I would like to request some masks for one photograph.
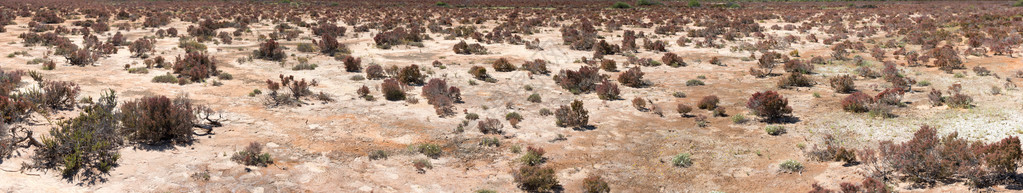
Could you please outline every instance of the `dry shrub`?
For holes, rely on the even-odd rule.
[[[620,83],[626,86],[637,88],[645,86],[645,84],[642,78],[644,74],[639,67],[633,67],[619,75],[618,80]]]
[[[243,150],[238,152],[230,158],[232,160],[245,165],[252,166],[266,167],[269,164],[273,164],[274,161],[268,153],[262,153],[263,148],[262,144],[256,142],[252,142]]]
[[[277,42],[272,39],[269,39],[265,42],[260,44],[259,49],[253,52],[254,58],[274,61],[283,61],[286,57],[282,47]]]
[[[62,81],[47,81],[43,83],[43,99],[42,104],[52,109],[70,109],[74,108],[77,100],[76,99],[81,89],[78,85],[72,82]]]
[[[527,61],[522,64],[521,69],[528,71],[532,74],[549,74],[550,72],[547,67],[548,61],[540,59],[536,59],[532,61]]]
[[[761,117],[767,120],[772,120],[786,116],[792,112],[792,108],[788,106],[788,101],[775,91],[767,91],[763,92],[758,92],[753,94],[747,103],[747,108],[749,108],[753,114]]]
[[[835,92],[842,93],[849,93],[855,91],[854,79],[852,76],[846,75],[841,75],[843,76],[838,76],[830,78],[829,81],[831,87],[837,91]]]
[[[398,81],[404,84],[409,85],[423,85],[425,77],[421,73],[419,67],[416,65],[411,65],[403,68],[398,72],[397,77]]]
[[[422,89],[422,95],[427,99],[427,103],[433,105],[438,115],[444,116],[454,114],[453,107],[453,103],[460,101],[460,90],[455,86],[448,87],[446,81],[442,79],[432,78]]]
[[[499,134],[503,133],[503,124],[497,119],[489,118],[485,118],[487,119],[482,120],[477,123],[477,127],[480,131],[481,133],[486,134]]]
[[[344,57],[343,61],[344,67],[347,72],[358,72],[362,69],[361,64],[361,59],[349,55]]]
[[[406,99],[406,94],[401,83],[393,78],[385,79],[381,85],[381,90],[387,100],[394,101],[398,101]]]
[[[575,94],[591,92],[596,88],[597,83],[603,82],[604,77],[600,75],[597,68],[586,66],[582,66],[578,71],[566,70],[561,70],[558,75],[553,77],[556,83],[565,89]]]
[[[382,67],[380,65],[376,64],[372,64],[365,69],[366,77],[368,79],[374,80],[381,79],[385,78],[384,71]]]
[[[177,57],[173,67],[174,72],[189,79],[194,82],[198,82],[218,73],[217,66],[215,58],[200,52],[188,52],[182,59],[181,55]]]
[[[545,167],[538,166],[522,165],[517,171],[513,173],[514,179],[520,189],[531,192],[543,192],[553,190],[559,183],[553,169]]]
[[[710,95],[702,98],[698,103],[698,108],[702,109],[711,110],[716,108],[718,103],[719,103],[719,98],[715,95]]]
[[[858,113],[863,112],[867,112],[869,104],[873,103],[873,99],[868,95],[861,92],[855,92],[848,96],[843,99],[841,103],[843,111]]]
[[[500,58],[493,62],[492,67],[493,67],[495,71],[502,72],[509,72],[513,71],[517,68],[506,59],[504,58]]]
[[[129,141],[147,144],[154,144],[167,142],[178,143],[187,143],[192,141],[193,134],[192,129],[195,123],[194,109],[190,100],[186,98],[182,98],[170,99],[164,96],[150,96],[132,101],[125,102],[120,109],[122,114],[121,119],[123,126],[122,133],[124,133]]]
[[[603,80],[601,84],[596,86],[596,93],[598,97],[599,98],[603,100],[615,100],[620,98],[620,91],[617,84],[613,82],[611,82],[607,80]]]
[[[560,127],[583,127],[588,125],[588,112],[584,109],[583,102],[578,100],[574,100],[570,105],[563,105],[558,108],[555,112],[556,121],[556,125]]]

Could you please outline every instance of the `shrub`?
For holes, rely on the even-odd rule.
[[[350,53],[350,50],[344,45],[339,43],[335,37],[335,36],[328,34],[324,34],[319,42],[314,40],[312,43],[318,46],[321,53],[326,54],[330,56],[334,56],[339,53],[346,54]]]
[[[640,69],[639,67],[633,67],[619,75],[618,80],[621,84],[627,86],[637,88],[641,87],[645,85],[642,79],[642,78],[644,74]]]
[[[784,126],[776,125],[770,125],[764,128],[767,134],[772,135],[778,135],[782,134],[786,132],[786,130]]]
[[[777,60],[778,60],[783,56],[779,53],[775,52],[767,52],[762,55],[758,60],[758,66],[761,70],[766,72],[762,74],[768,75],[771,74],[773,70],[777,65]]]
[[[811,87],[816,83],[808,76],[804,75],[801,73],[789,73],[789,75],[782,77],[777,84],[779,88],[803,87]]]
[[[944,99],[942,96],[942,92],[932,88],[930,92],[928,94],[928,98],[932,105],[933,106],[939,106],[943,104]]]
[[[406,99],[406,94],[403,89],[402,84],[393,78],[388,78],[390,79],[385,79],[381,85],[381,90],[387,100],[394,101],[398,101]]]
[[[604,59],[602,60],[601,61],[600,68],[608,72],[613,72],[617,71],[617,65],[615,61],[610,59]]]
[[[145,57],[147,53],[149,53],[153,52],[155,45],[155,40],[148,38],[142,38],[135,40],[129,47],[129,51],[136,57]]]
[[[935,57],[934,65],[939,67],[939,69],[944,71],[947,73],[952,73],[953,70],[958,69],[963,69],[965,68],[959,56],[957,51],[950,45],[945,45],[945,46],[931,50],[931,55]]]
[[[274,61],[283,61],[286,57],[282,47],[277,42],[272,39],[269,39],[265,42],[260,44],[259,49],[253,52],[254,58]]]
[[[687,117],[689,112],[693,111],[692,110],[692,108],[690,106],[680,103],[678,104],[677,105],[677,112],[683,117]]]
[[[597,84],[601,82],[605,78],[600,75],[597,68],[586,66],[582,66],[578,71],[566,70],[561,70],[558,75],[554,76],[553,78],[557,84],[575,94],[586,93],[594,90]]]
[[[648,110],[646,106],[647,105],[646,100],[643,99],[639,97],[637,97],[633,99],[632,102],[633,107],[640,111],[646,111]]]
[[[438,145],[429,143],[425,143],[427,144],[422,144],[414,146],[413,145],[413,150],[416,152],[420,153],[434,159],[438,158],[442,153],[442,149]]]
[[[520,67],[524,70],[528,71],[532,74],[548,74],[550,73],[548,69],[547,68],[547,63],[549,63],[545,60],[539,59],[537,59],[533,61],[527,61]]]
[[[471,54],[483,55],[488,53],[488,50],[481,45],[477,43],[473,44],[468,44],[464,41],[460,41],[460,42],[454,45],[453,50],[456,54],[470,55]]]
[[[901,99],[904,93],[905,92],[900,89],[892,88],[889,88],[879,93],[875,96],[874,100],[880,104],[896,106],[901,106],[902,104]]]
[[[87,49],[78,49],[64,56],[70,65],[81,66],[91,65],[95,63],[99,58],[99,54]]]
[[[347,72],[358,72],[362,69],[361,64],[361,59],[359,58],[353,57],[349,55],[350,56],[346,56],[343,60],[344,66]]]
[[[47,81],[43,83],[43,99],[42,104],[52,109],[71,109],[75,107],[77,97],[80,91],[80,87],[76,84],[72,82],[60,81]]]
[[[555,112],[556,121],[556,125],[560,127],[582,127],[588,125],[588,113],[583,106],[583,102],[578,100],[574,100],[570,106],[566,105],[560,106]]]
[[[829,79],[830,85],[836,92],[841,93],[849,93],[854,91],[855,89],[854,81],[852,76],[846,75],[841,75],[843,76],[839,76],[833,77]]]
[[[188,78],[192,81],[197,82],[201,81],[217,73],[217,63],[214,57],[208,56],[204,53],[196,52],[189,52],[184,57],[178,56],[173,67],[174,74],[175,73]]]
[[[753,94],[747,103],[747,107],[756,115],[769,120],[773,119],[780,118],[792,112],[792,108],[788,106],[788,101],[775,91],[767,91],[763,92],[758,92]]]
[[[868,105],[873,103],[873,99],[869,96],[861,92],[856,92],[844,98],[841,103],[843,111],[845,111],[857,113],[866,112],[868,111]]]
[[[372,64],[365,69],[366,73],[366,78],[371,80],[382,79],[386,77],[384,74],[384,70],[383,69],[380,65],[376,64]]]
[[[544,163],[545,159],[547,159],[542,156],[546,153],[545,152],[543,148],[535,148],[531,146],[530,145],[527,149],[526,153],[520,158],[520,160],[524,165],[533,166],[537,166],[543,163]]]
[[[608,183],[599,176],[592,174],[583,179],[583,186],[582,188],[584,193],[610,193],[611,191],[610,187],[609,187]]]
[[[723,117],[727,116],[726,111],[724,107],[718,106],[718,107],[713,109],[712,111],[712,115],[716,117]]]
[[[425,173],[425,170],[428,169],[432,169],[433,167],[430,161],[426,159],[417,159],[412,162],[414,169],[415,167],[418,173]]]
[[[692,165],[691,156],[689,153],[681,153],[676,155],[675,155],[672,160],[672,165],[676,167],[688,167]]]
[[[719,104],[719,99],[717,96],[713,95],[709,95],[704,97],[699,101],[697,106],[701,109],[711,110],[717,107],[718,102]]]
[[[173,84],[178,82],[178,81],[177,77],[169,73],[168,73],[164,75],[155,76],[152,80],[152,82],[157,83],[169,83]]]
[[[421,73],[419,67],[416,65],[411,65],[403,68],[398,72],[397,77],[398,81],[404,84],[409,85],[422,85],[424,82],[424,77]]]
[[[628,4],[623,2],[616,2],[610,7],[618,9],[626,9],[631,8],[631,5]]]
[[[387,159],[389,156],[387,152],[383,150],[376,150],[374,151],[370,151],[372,152],[368,153],[368,156],[370,160],[376,160]]]
[[[298,44],[297,45],[297,49],[299,52],[303,52],[307,53],[312,52],[316,52],[317,50],[317,48],[313,45],[315,44],[307,43],[300,43]]]
[[[503,72],[510,72],[516,70],[515,66],[510,63],[507,59],[503,58],[500,58],[493,62],[492,67],[496,70],[494,71]]]
[[[615,100],[620,98],[620,91],[617,84],[609,81],[607,80],[603,80],[601,84],[596,86],[596,91],[598,98],[602,99],[603,100]]]
[[[702,86],[706,84],[702,81],[695,79],[691,79],[686,82],[686,86]]]
[[[517,171],[513,173],[514,181],[519,184],[518,187],[523,190],[530,192],[543,192],[553,190],[559,183],[553,169],[539,166],[522,165]]]
[[[491,118],[487,118],[483,120],[482,120],[477,123],[477,128],[479,129],[481,133],[486,134],[499,134],[503,133],[503,125],[499,120]]]
[[[734,115],[730,117],[731,121],[735,124],[742,124],[747,122],[748,121],[746,117],[744,115],[740,114],[734,114]]]
[[[193,133],[192,128],[196,121],[195,119],[193,106],[189,99],[183,98],[177,98],[172,100],[164,96],[151,96],[131,101],[125,102],[120,109],[122,114],[121,119],[123,126],[122,131],[130,141],[147,144],[154,144],[166,142],[171,142],[175,143],[182,142],[186,143],[191,142]]]
[[[795,173],[797,172],[801,173],[804,167],[800,162],[793,160],[787,160],[785,161],[779,165],[781,171],[789,173]]]
[[[798,59],[793,59],[785,62],[783,66],[786,72],[797,73],[809,74],[813,73],[815,67],[811,64]]]
[[[296,71],[303,70],[314,70],[319,66],[315,64],[301,63],[292,67],[292,70]]]
[[[67,179],[72,179],[80,173],[87,181],[97,178],[99,173],[106,173],[116,165],[119,158],[118,147],[121,143],[121,139],[117,134],[116,127],[117,119],[113,111],[116,105],[116,96],[111,92],[104,92],[100,102],[84,108],[77,117],[59,122],[57,127],[50,129],[48,136],[43,136],[41,140],[42,146],[38,147],[32,157],[33,161],[32,167],[36,168],[60,170],[63,177]]]
[[[680,67],[685,66],[687,65],[680,56],[677,55],[669,52],[670,53],[666,53],[662,56],[661,61],[666,65],[674,67]]]
[[[436,110],[437,114],[443,116],[453,114],[453,103],[460,101],[460,90],[454,86],[448,87],[445,80],[436,78],[430,80],[427,84],[423,86],[422,94],[427,100],[428,104],[433,105]]]
[[[988,167],[991,170],[999,174],[1014,174],[1023,156],[1023,150],[1021,150],[1021,143],[1018,137],[1014,136],[1010,136],[991,144],[980,146],[977,151]]]
[[[238,152],[230,158],[233,160],[244,165],[253,166],[265,167],[269,164],[273,164],[273,160],[269,154],[270,153],[262,153],[263,147],[260,143],[256,142],[252,142],[243,150]]]
[[[487,73],[485,68],[483,67],[478,66],[474,66],[470,68],[471,69],[467,72],[471,75],[476,79],[481,80],[485,80],[490,77]]]
[[[959,108],[964,109],[972,107],[972,97],[966,95],[961,92],[961,84],[955,84],[950,87],[948,92],[950,96],[944,100],[945,104],[952,108]]]
[[[179,41],[178,47],[183,49],[187,52],[202,52],[207,50],[207,46],[195,40],[186,40],[182,39],[184,40]]]
[[[969,143],[965,140],[959,139],[955,133],[942,137],[937,135],[937,130],[925,125],[913,134],[913,138],[908,141],[899,144],[895,144],[889,141],[881,142],[879,146],[880,158],[884,162],[888,163],[892,169],[902,175],[908,180],[914,182],[931,184],[941,181],[951,179],[957,172],[974,166],[978,163],[977,157],[969,149]],[[873,163],[869,159],[867,163]]]

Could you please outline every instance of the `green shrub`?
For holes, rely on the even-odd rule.
[[[802,172],[802,171],[804,167],[800,162],[793,160],[787,160],[780,164],[780,170],[784,172],[791,173]]]
[[[699,1],[695,0],[690,0],[688,3],[688,7],[700,7],[701,5]]]
[[[421,153],[431,158],[437,159],[442,153],[441,147],[435,144],[427,143],[426,144],[422,144],[414,146],[413,149],[416,152]]]
[[[520,158],[520,160],[523,164],[531,166],[536,166],[541,164],[545,162],[545,158],[542,156],[545,154],[545,150],[542,148],[535,148],[531,146],[530,145],[527,149],[526,153]]]
[[[256,142],[252,142],[243,150],[238,152],[231,157],[232,160],[245,165],[252,166],[266,167],[269,164],[273,164],[274,161],[268,153],[262,153],[263,148],[261,144]]]
[[[777,125],[768,125],[770,126],[766,126],[765,129],[766,133],[770,135],[778,135],[782,134],[786,132],[786,130],[783,126]]]
[[[747,122],[748,120],[744,115],[740,114],[734,114],[736,115],[732,115],[730,119],[735,124],[742,124]]]
[[[559,185],[557,178],[553,169],[544,167],[536,166],[522,165],[518,170],[513,173],[514,181],[519,184],[519,188],[528,192],[544,192],[552,190]]]
[[[98,103],[84,108],[78,116],[69,120],[59,122],[57,127],[51,129],[48,136],[43,136],[41,140],[42,146],[38,147],[32,157],[34,168],[60,170],[63,177],[70,180],[81,174],[82,179],[86,181],[98,178],[100,173],[106,173],[116,165],[119,158],[118,147],[122,141],[116,130],[117,119],[113,109],[117,106],[116,97],[113,91],[104,92]]]
[[[542,102],[541,96],[539,94],[535,93],[533,94],[531,94],[527,99],[527,101],[535,103],[539,103]]]
[[[632,7],[632,6],[626,3],[622,2],[616,2],[611,6],[612,8],[621,9],[627,9]]]
[[[304,70],[314,70],[319,66],[315,64],[311,64],[305,63],[304,64],[300,64],[296,65],[291,69],[295,71]]]
[[[371,160],[374,160],[387,159],[389,156],[387,152],[383,150],[374,150],[376,151],[371,151],[368,156]]]
[[[704,82],[696,79],[691,79],[686,82],[686,86],[701,86],[705,85]]]
[[[688,167],[692,165],[691,156],[691,154],[687,153],[682,153],[675,155],[672,160],[672,165],[676,167]]]
[[[475,113],[468,113],[467,115],[466,113],[465,119],[470,120],[475,120],[479,119],[479,115]]]
[[[168,73],[164,75],[155,76],[152,80],[152,82],[157,83],[169,83],[173,84],[178,83],[178,81],[177,77],[169,73]]]

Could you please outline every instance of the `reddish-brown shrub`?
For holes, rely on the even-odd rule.
[[[554,76],[553,78],[557,84],[575,94],[586,93],[594,90],[597,84],[601,82],[605,78],[600,75],[597,68],[586,66],[582,66],[578,71],[566,70],[561,70],[558,75]]]
[[[787,75],[782,77],[777,84],[779,88],[805,87],[810,87],[814,85],[815,81],[810,77],[801,73],[795,72],[797,73],[790,73]]]
[[[950,45],[946,45],[940,48],[936,48],[930,51],[934,58],[935,59],[934,64],[936,66],[947,73],[952,73],[953,70],[958,69],[963,69],[965,68],[959,56],[957,51]]]
[[[747,108],[749,108],[753,114],[769,120],[780,118],[792,113],[792,108],[788,106],[788,101],[775,91],[766,91],[764,92],[758,92],[753,94],[747,103]]]
[[[335,56],[337,54],[347,54],[351,51],[344,45],[338,42],[334,35],[326,34],[322,36],[320,41],[313,40],[313,44],[317,45],[319,48],[321,53],[326,54],[331,56]]]
[[[583,179],[583,186],[582,188],[584,193],[610,193],[610,187],[606,181],[599,176],[592,174]]]
[[[358,72],[362,69],[361,64],[361,59],[348,55],[342,60],[345,68],[347,72]]]
[[[548,61],[541,59],[536,59],[532,61],[526,61],[522,64],[521,69],[528,71],[532,74],[548,74],[550,73],[548,69],[547,70],[547,65]]]
[[[43,99],[42,104],[52,109],[70,109],[74,108],[77,101],[76,98],[81,90],[78,85],[72,82],[60,81],[47,81],[43,83]]]
[[[453,46],[453,51],[457,54],[469,55],[472,54],[483,55],[488,53],[488,50],[484,47],[478,43],[471,44],[467,44],[465,41],[461,41]]]
[[[481,120],[477,123],[477,128],[479,129],[481,133],[486,134],[499,134],[503,133],[503,124],[497,119],[489,118],[485,118],[487,119]]]
[[[873,103],[873,99],[868,95],[861,92],[855,92],[848,96],[843,99],[841,103],[843,110],[850,112],[855,112],[857,113],[862,112],[866,112],[869,110],[868,107],[869,104]]]
[[[897,106],[901,106],[902,104],[901,99],[905,92],[903,90],[895,88],[888,88],[890,89],[886,89],[880,93],[879,93],[875,96],[874,100],[880,104],[890,105]]]
[[[467,72],[471,75],[476,79],[481,80],[485,80],[490,77],[489,76],[487,73],[485,68],[480,66],[474,66],[470,68],[471,69]]]
[[[687,65],[683,60],[683,58],[673,53],[668,52],[670,53],[666,53],[662,56],[661,61],[666,65],[674,67],[682,67]]]
[[[556,125],[560,127],[583,127],[588,125],[588,112],[584,109],[583,102],[578,100],[574,100],[570,105],[563,105],[558,108],[555,112],[556,121]]]
[[[637,97],[633,99],[632,102],[633,107],[640,111],[646,111],[648,110],[646,106],[647,106],[647,101],[640,97]]]
[[[402,85],[399,81],[392,78],[387,78],[389,79],[385,79],[381,85],[381,90],[387,100],[393,101],[397,101],[404,100],[406,94],[402,87]]]
[[[173,67],[174,73],[187,77],[194,82],[198,82],[218,73],[216,62],[215,58],[199,52],[189,52],[182,58],[181,56],[177,56]]]
[[[719,102],[719,98],[715,95],[710,95],[702,98],[698,103],[698,108],[702,109],[711,110],[717,107],[717,105]]]
[[[167,142],[171,142],[175,143],[182,142],[186,143],[191,141],[193,133],[192,128],[195,122],[194,109],[190,100],[183,98],[179,98],[172,100],[164,96],[151,96],[131,101],[125,102],[120,108],[122,113],[121,120],[123,127],[122,133],[125,133],[128,140],[140,143],[153,144]]]
[[[129,47],[129,51],[133,53],[133,56],[138,57],[145,57],[147,53],[149,53],[153,52],[155,45],[154,46],[155,40],[148,38],[142,38],[135,40]]]
[[[932,106],[939,106],[943,104],[944,99],[942,96],[942,92],[932,88],[930,92],[928,94],[928,98]]]
[[[686,104],[680,103],[678,104],[677,105],[677,111],[682,117],[686,117],[690,116],[687,114],[692,111],[692,108]]]
[[[1019,138],[1015,136],[1011,136],[1001,140],[1001,141],[978,147],[976,152],[979,153],[986,164],[988,169],[1000,174],[1008,174],[1015,173],[1023,156],[1023,150],[1021,150],[1021,144]]]
[[[855,91],[854,79],[852,76],[846,75],[841,75],[843,76],[839,76],[833,77],[829,79],[830,85],[836,92],[841,93],[849,93]]]
[[[269,39],[265,42],[260,44],[260,48],[253,53],[254,57],[258,59],[262,59],[274,61],[283,61],[286,57],[282,47],[278,43],[272,39]]]
[[[453,86],[449,87],[443,79],[434,78],[422,87],[422,95],[427,99],[427,103],[433,105],[438,115],[444,116],[449,115],[454,113],[453,109],[453,103],[457,102],[460,97],[459,89]]]
[[[619,93],[620,95],[620,91],[617,84],[613,82],[611,82],[607,80],[603,80],[601,84],[597,85],[596,90],[597,95],[599,99],[606,100],[615,100],[620,98]]]
[[[793,59],[785,62],[783,66],[786,72],[794,72],[798,73],[809,74],[813,73],[815,67],[811,64],[798,59]]]
[[[513,71],[517,68],[506,59],[504,58],[499,58],[492,63],[492,67],[493,67],[495,71],[502,72],[509,72]]]
[[[600,68],[608,72],[613,72],[617,71],[617,65],[616,61],[609,59],[603,59],[605,60],[601,60]]]
[[[372,64],[366,68],[366,78],[371,80],[382,79],[386,77],[384,74],[384,70],[383,69],[380,65],[376,64]]]
[[[70,54],[65,55],[65,59],[67,60],[69,64],[77,66],[82,66],[91,65],[95,63],[99,58],[99,54],[87,49],[78,49],[69,53]]]
[[[618,78],[618,81],[622,84],[626,86],[637,88],[645,86],[645,84],[641,77],[645,74],[639,69],[641,68],[637,66],[629,69],[625,72],[621,73]]]
[[[407,85],[423,85],[425,77],[421,73],[419,67],[416,65],[411,65],[403,68],[398,72],[397,77],[400,82]]]
[[[758,60],[758,67],[763,71],[765,71],[765,74],[771,74],[773,70],[777,65],[778,60],[783,56],[779,53],[775,52],[767,52],[762,55]]]

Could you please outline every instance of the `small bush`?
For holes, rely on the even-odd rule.
[[[76,99],[81,89],[78,85],[72,82],[60,81],[47,81],[43,83],[43,99],[42,104],[52,109],[70,109],[74,108],[77,100]]]
[[[70,180],[81,174],[84,180],[90,180],[98,178],[97,174],[109,172],[113,167],[117,166],[120,155],[118,151],[121,139],[113,125],[117,123],[117,119],[113,110],[117,104],[114,95],[112,91],[104,93],[99,103],[86,107],[78,116],[71,119],[59,122],[57,127],[50,129],[49,136],[43,136],[40,141],[43,145],[34,150],[32,167],[36,168],[60,170],[63,177]],[[0,95],[0,99],[5,98]]]
[[[500,58],[493,62],[492,67],[496,70],[494,71],[503,72],[509,72],[514,71],[516,67],[510,63],[507,59],[503,58]]]
[[[129,47],[129,51],[136,57],[145,57],[147,53],[149,53],[153,52],[155,45],[154,45],[156,41],[154,39],[146,38],[141,38],[139,39],[134,41]]]
[[[392,78],[388,78],[390,79],[385,79],[381,85],[381,90],[387,100],[394,101],[398,101],[406,99],[406,94],[402,87],[401,83],[396,80]]]
[[[541,96],[539,94],[535,93],[527,97],[527,101],[535,103],[541,103],[542,101]]]
[[[786,72],[795,73],[809,74],[813,73],[815,67],[811,64],[798,59],[793,59],[785,62],[783,66]]]
[[[185,77],[194,82],[199,82],[209,77],[218,73],[217,67],[217,63],[214,57],[206,55],[205,53],[195,52],[189,52],[184,57],[178,56],[173,67],[174,74],[175,73]]]
[[[690,106],[680,103],[678,104],[676,109],[679,114],[683,117],[688,117],[688,112],[689,114],[692,110],[692,108]]]
[[[718,102],[719,104],[719,99],[717,96],[713,95],[709,95],[702,98],[699,102],[697,106],[701,109],[711,110],[717,107]]]
[[[778,166],[780,166],[780,170],[787,173],[801,173],[804,167],[800,162],[793,160],[787,160],[785,161]]]
[[[539,59],[537,59],[533,61],[527,61],[520,67],[524,70],[528,71],[532,74],[548,74],[550,73],[548,69],[547,68],[547,63],[549,63],[545,60]]]
[[[272,39],[269,39],[265,42],[261,43],[259,49],[253,52],[254,58],[274,61],[283,61],[286,57],[282,47],[277,42]]]
[[[962,88],[960,84],[955,84],[951,86],[948,91],[950,96],[944,100],[945,104],[952,108],[957,108],[964,109],[972,107],[972,97],[966,95],[961,92],[961,88]]]
[[[517,171],[513,173],[514,179],[520,189],[530,192],[543,192],[553,190],[559,183],[553,169],[544,167],[536,166],[522,165]]]
[[[298,44],[297,45],[297,50],[300,52],[308,53],[317,51],[317,49],[313,44],[309,43],[300,43]]]
[[[666,53],[662,56],[661,61],[666,65],[674,67],[682,67],[687,65],[680,56],[677,55],[669,52],[670,53]]]
[[[768,120],[779,118],[791,114],[792,108],[788,106],[788,101],[778,93],[773,91],[766,91],[764,92],[760,92],[754,93],[748,101],[747,106],[752,112],[754,114]]]
[[[742,124],[747,122],[748,120],[744,115],[740,114],[734,114],[734,115],[730,117],[731,121],[735,124]]]
[[[177,77],[169,73],[168,73],[164,75],[155,76],[152,80],[152,82],[157,83],[169,83],[173,84],[178,82],[178,81]]]
[[[593,175],[592,174],[583,179],[583,186],[582,188],[584,193],[610,193],[611,191],[609,184],[599,176]]]
[[[191,142],[193,134],[192,129],[196,121],[195,119],[193,106],[189,99],[183,98],[177,98],[172,100],[164,96],[151,96],[131,101],[125,102],[121,107],[121,121],[123,125],[122,133],[126,134],[127,139],[134,142],[149,144],[154,144],[166,142],[172,142],[176,143],[181,142]]]
[[[702,81],[695,79],[691,79],[686,82],[686,86],[702,86],[706,84]]]
[[[389,155],[386,151],[382,150],[374,150],[376,151],[371,151],[368,155],[369,159],[372,160],[377,160],[386,159],[390,156]]]
[[[255,142],[251,142],[244,150],[238,152],[231,157],[232,160],[242,164],[250,166],[254,166],[265,167],[274,162],[271,156],[267,153],[262,153],[263,147],[260,143]]]
[[[600,68],[608,72],[613,72],[617,71],[617,65],[615,61],[610,59],[604,59],[602,60],[601,61]]]
[[[782,134],[786,132],[786,130],[784,126],[776,125],[770,125],[764,128],[767,134],[772,135],[778,135]]]
[[[425,159],[415,159],[417,160],[413,160],[412,164],[415,169],[416,167],[416,169],[418,173],[425,173],[426,168],[427,169],[431,169],[433,168],[432,164],[429,160]]]
[[[644,98],[637,97],[633,99],[632,102],[633,107],[640,111],[646,111],[648,110],[646,106],[647,104],[646,100],[642,99]]]
[[[487,118],[487,119],[482,120],[477,123],[477,127],[480,131],[481,133],[486,134],[499,134],[503,133],[503,125],[499,120],[491,118]]]
[[[845,111],[857,113],[866,112],[868,111],[868,105],[873,103],[873,99],[868,95],[861,92],[856,92],[844,98],[841,103],[843,111]]]
[[[622,9],[627,9],[632,7],[632,6],[626,3],[622,2],[615,2],[611,7],[611,8]]]
[[[618,80],[621,84],[627,86],[637,88],[644,86],[646,86],[642,79],[644,74],[639,67],[633,67],[619,75]]]
[[[816,83],[808,76],[804,75],[801,73],[789,73],[789,75],[782,77],[777,84],[779,88],[803,87],[811,87]]]
[[[558,85],[574,94],[585,93],[592,91],[596,88],[596,85],[604,80],[604,77],[600,75],[598,71],[599,69],[587,66],[582,66],[578,71],[566,70],[561,70],[558,75],[554,76],[553,78]]]
[[[543,163],[544,163],[545,159],[547,159],[542,156],[546,153],[545,152],[543,148],[535,148],[531,146],[530,145],[527,149],[526,153],[520,158],[520,161],[524,164],[530,166],[537,166]]]
[[[345,58],[341,61],[343,61],[344,67],[347,72],[358,72],[362,70],[361,63],[361,59],[359,58],[353,57],[349,55],[350,56],[345,56]]]
[[[558,108],[555,112],[556,121],[556,125],[560,127],[582,127],[588,125],[588,113],[583,106],[583,102],[578,100],[574,100],[570,105],[563,105]]]
[[[442,153],[441,147],[435,144],[427,143],[426,144],[422,144],[414,146],[413,145],[413,150],[416,152],[420,153],[434,159],[438,158]]]
[[[596,90],[597,95],[599,99],[606,100],[616,100],[620,98],[620,91],[617,84],[609,81],[607,80],[603,80],[603,82],[599,85],[597,85]]]
[[[386,78],[383,68],[379,65],[375,64],[372,64],[365,69],[366,77],[367,79],[376,80]]]
[[[830,85],[836,92],[841,93],[849,93],[855,91],[854,79],[852,76],[846,75],[841,75],[843,76],[839,76],[833,77],[829,79]]]
[[[398,81],[404,84],[409,85],[423,85],[425,77],[421,73],[420,68],[416,65],[411,65],[403,68],[398,72],[397,77]]]
[[[672,160],[672,165],[676,167],[688,167],[692,165],[691,156],[689,153],[681,153],[676,155],[675,155]]]

